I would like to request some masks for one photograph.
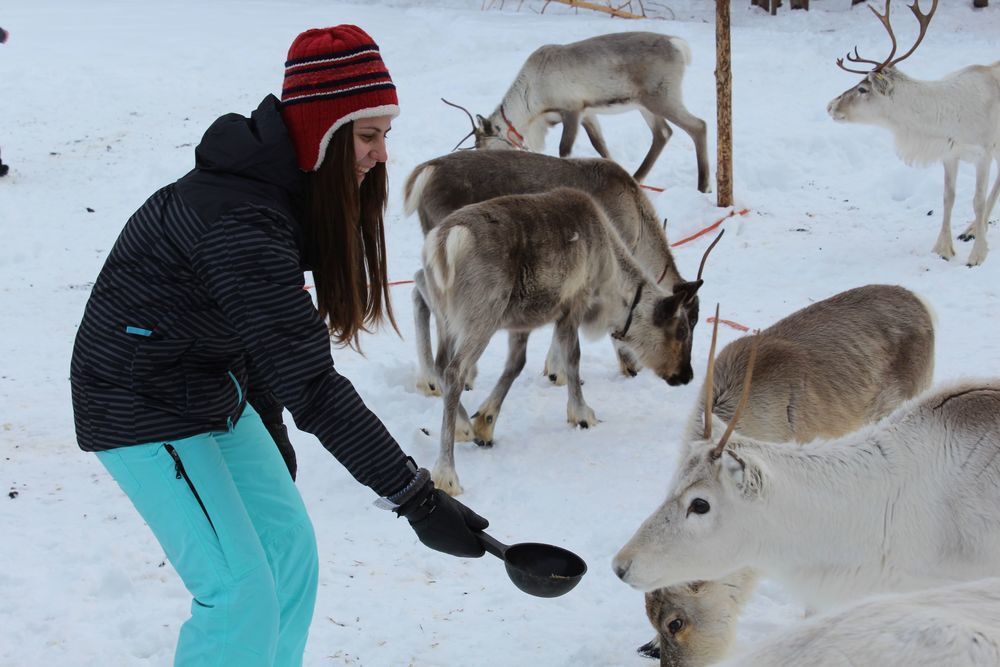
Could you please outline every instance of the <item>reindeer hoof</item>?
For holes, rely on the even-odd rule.
[[[590,424],[586,421],[582,421],[577,425],[582,429],[588,429]]]
[[[462,493],[463,489],[459,483],[457,475],[454,469],[446,470],[440,470],[436,466],[431,475],[432,480],[436,488],[440,489],[450,496],[456,496]]]
[[[474,439],[475,444],[480,447],[487,448],[492,448],[494,444],[492,440],[485,440],[476,438],[478,439]]]
[[[467,391],[471,391],[473,388],[474,387],[470,384],[465,384],[464,386],[464,390]]]
[[[975,239],[975,234],[961,233],[963,234],[958,235],[957,239],[961,241],[966,242],[971,241]]]
[[[439,385],[435,382],[424,379],[419,379],[416,384],[416,387],[418,391],[426,396],[441,396],[441,391]]]

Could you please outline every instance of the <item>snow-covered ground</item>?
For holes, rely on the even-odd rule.
[[[360,24],[376,38],[397,85],[403,111],[390,136],[391,201],[388,218],[391,279],[407,280],[418,267],[421,236],[416,219],[402,216],[401,185],[415,164],[448,151],[469,128],[465,115],[440,103],[442,96],[483,114],[493,110],[528,53],[544,43],[573,41],[604,32],[643,29],[683,36],[695,55],[684,85],[688,107],[708,122],[714,179],[714,4],[703,0],[665,0],[676,20],[626,22],[587,12],[535,11],[541,2],[482,12],[480,0],[388,0],[384,2],[233,0],[159,2],[16,0],[0,5],[0,23],[12,36],[0,50],[0,146],[13,171],[0,182],[0,646],[0,666],[169,665],[178,628],[188,614],[189,597],[130,504],[93,456],[79,452],[75,443],[68,385],[69,351],[91,284],[126,218],[151,192],[189,170],[202,130],[222,112],[249,112],[267,92],[279,92],[286,48],[303,29],[347,22]],[[321,556],[321,586],[306,665],[640,665],[633,648],[651,636],[639,594],[617,581],[609,560],[661,498],[676,460],[680,427],[692,406],[704,369],[709,328],[696,329],[694,383],[673,389],[646,371],[633,379],[621,378],[607,339],[584,343],[582,365],[587,399],[603,422],[584,432],[565,424],[565,392],[540,377],[549,332],[538,332],[530,344],[528,367],[510,392],[492,450],[459,444],[456,464],[466,490],[462,500],[492,520],[491,532],[504,542],[541,541],[567,546],[585,558],[591,569],[574,592],[558,599],[532,599],[513,588],[496,558],[460,561],[423,548],[403,521],[371,506],[371,491],[357,485],[311,436],[293,431],[301,466],[299,483],[317,530]],[[871,58],[886,52],[888,39],[873,15],[845,0],[814,0],[810,13],[782,10],[774,18],[740,0],[733,5],[735,196],[751,213],[724,223],[729,231],[707,267],[702,312],[721,301],[723,317],[757,328],[840,290],[868,283],[899,283],[931,301],[938,314],[937,380],[997,373],[999,354],[1000,255],[971,270],[964,265],[968,244],[948,263],[930,253],[940,222],[942,169],[908,167],[895,158],[888,132],[834,123],[826,114],[826,102],[858,80],[833,62],[856,44]],[[403,338],[389,331],[364,339],[366,358],[338,349],[335,360],[408,452],[428,467],[436,456],[441,404],[416,392],[409,286],[399,286],[393,299]],[[967,64],[1000,60],[1000,5],[973,13],[968,0],[943,0],[924,43],[901,69],[921,78],[936,78]],[[652,197],[673,239],[686,236],[726,213],[696,189],[693,144],[678,131],[646,181],[667,190]],[[752,641],[794,621],[801,613],[778,586],[764,583],[738,630],[741,642]],[[601,120],[614,157],[633,169],[648,147],[648,131],[636,112]],[[480,385],[464,399],[474,409],[502,368],[506,337],[498,336],[480,363]],[[957,232],[971,219],[972,169],[960,172],[955,220]],[[693,277],[708,237],[675,250],[683,275]],[[897,32],[903,45],[915,35],[915,22],[900,1],[893,3]],[[576,154],[595,155],[581,134]],[[722,344],[742,334],[723,327]]]

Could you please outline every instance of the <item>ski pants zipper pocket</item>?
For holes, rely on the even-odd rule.
[[[198,504],[201,508],[213,531],[218,534],[213,522],[198,492],[190,478],[176,449],[171,444],[165,444],[164,448],[174,460],[176,479],[184,479]]]

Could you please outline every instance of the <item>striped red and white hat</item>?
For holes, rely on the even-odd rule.
[[[333,133],[348,121],[378,116],[397,116],[399,112],[396,90],[374,40],[362,29],[353,25],[340,25],[335,27],[307,30],[294,40],[288,52],[282,92],[282,115],[296,149],[299,165],[304,171],[313,171],[319,168]]]

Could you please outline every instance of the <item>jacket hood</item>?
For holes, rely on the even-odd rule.
[[[304,186],[304,173],[298,168],[296,152],[280,113],[280,101],[273,95],[268,95],[248,118],[236,113],[227,114],[219,118],[208,128],[195,152],[196,168],[203,171],[236,175],[277,186],[294,196],[300,194]]]

